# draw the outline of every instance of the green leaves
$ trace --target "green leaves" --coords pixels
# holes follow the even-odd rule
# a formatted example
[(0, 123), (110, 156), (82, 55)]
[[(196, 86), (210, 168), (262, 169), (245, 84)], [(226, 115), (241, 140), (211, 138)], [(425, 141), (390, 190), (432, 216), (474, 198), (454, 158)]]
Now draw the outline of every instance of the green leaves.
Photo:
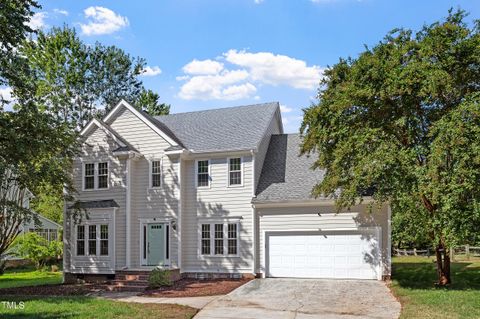
[[(141, 98), (151, 98), (146, 103), (152, 110), (163, 114), (168, 111), (167, 105), (158, 105), (157, 100), (151, 101), (155, 93), (144, 90), (142, 82), (139, 78), (146, 64), (144, 59), (132, 57), (121, 49), (114, 46), (105, 46), (98, 42), (91, 46), (84, 43), (78, 36), (75, 30), (64, 25), (61, 29), (56, 27), (47, 32), (39, 31), (36, 40), (24, 41), (19, 51), (27, 58), (29, 69), (23, 73), (22, 83), (30, 83), (32, 89), (21, 91), (14, 86), (15, 93), (24, 100), (33, 100), (42, 112), (47, 113), (59, 120), (69, 124), (74, 128), (81, 129), (93, 116), (101, 116), (115, 106), (122, 98), (135, 103)], [(20, 103), (17, 108), (24, 107)]]
[(145, 111), (149, 114), (153, 116), (168, 115), (170, 110), (170, 105), (163, 103), (160, 104), (159, 101), (160, 96), (156, 93), (150, 90), (145, 90), (140, 93), (137, 103), (135, 103), (135, 106), (140, 109)]
[[(319, 152), (315, 166), (327, 169), (326, 177), (314, 190), (314, 195), (336, 194), (338, 206), (350, 206), (359, 200), (366, 189), (375, 188), (374, 199), (380, 202), (390, 200), (397, 220), (404, 229), (416, 229), (419, 237), (409, 237), (408, 241), (423, 241), (427, 237), (436, 243), (440, 241), (450, 244), (475, 240), (479, 233), (480, 173), (480, 117), (480, 34), (478, 28), (469, 28), (464, 21), (466, 13), (459, 11), (450, 13), (445, 20), (425, 27), (418, 33), (401, 29), (394, 30), (374, 47), (365, 51), (356, 59), (343, 59), (327, 71), (319, 92), (319, 103), (305, 109), (301, 130), (304, 135), (302, 153)], [(420, 222), (408, 228), (405, 223), (415, 223), (416, 218)]]

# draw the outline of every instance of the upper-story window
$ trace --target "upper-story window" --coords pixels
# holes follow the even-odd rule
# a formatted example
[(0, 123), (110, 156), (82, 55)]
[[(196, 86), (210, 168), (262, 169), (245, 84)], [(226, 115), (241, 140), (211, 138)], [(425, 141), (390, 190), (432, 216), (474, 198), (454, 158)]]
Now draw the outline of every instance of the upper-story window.
[(228, 185), (231, 186), (242, 185), (242, 159), (240, 158), (229, 158), (228, 163)]
[(84, 173), (85, 175), (84, 180), (85, 178), (84, 187), (86, 189), (94, 189), (95, 173), (95, 164), (93, 163), (86, 163), (85, 166)]
[(208, 187), (209, 185), (209, 160), (200, 160), (198, 161), (197, 162), (197, 186), (200, 187)]
[(152, 160), (150, 166), (150, 178), (151, 182), (150, 183), (150, 187), (153, 188), (160, 187), (161, 185), (161, 161), (159, 160)]
[(98, 163), (84, 163), (84, 190), (103, 189), (108, 189), (108, 162), (100, 162)]

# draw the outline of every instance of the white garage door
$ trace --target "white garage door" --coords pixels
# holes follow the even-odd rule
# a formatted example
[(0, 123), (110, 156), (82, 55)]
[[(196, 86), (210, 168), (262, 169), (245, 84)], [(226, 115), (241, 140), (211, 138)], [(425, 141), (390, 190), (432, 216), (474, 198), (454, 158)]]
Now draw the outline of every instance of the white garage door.
[(267, 233), (267, 276), (272, 277), (326, 278), (363, 279), (380, 279), (380, 273), (379, 242), (376, 230), (364, 230), (353, 232), (320, 232), (309, 233), (305, 232), (285, 233)]

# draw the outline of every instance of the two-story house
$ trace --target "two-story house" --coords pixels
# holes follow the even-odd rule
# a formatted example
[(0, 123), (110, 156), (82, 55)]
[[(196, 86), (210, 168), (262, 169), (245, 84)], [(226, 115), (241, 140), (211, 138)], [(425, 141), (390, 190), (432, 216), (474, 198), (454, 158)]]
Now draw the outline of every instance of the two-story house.
[(178, 271), (184, 276), (226, 276), (252, 275), (276, 277), (360, 278), (379, 279), (390, 274), (390, 212), (387, 206), (370, 210), (368, 197), (359, 205), (337, 214), (332, 198), (311, 198), (311, 188), (323, 177), (323, 171), (310, 169), (315, 157), (299, 156), (300, 135), (284, 134), (279, 104), (271, 103), (225, 108), (152, 117), (122, 101), (101, 120), (93, 119), (82, 132), (82, 150), (74, 162), (73, 174), (78, 192), (79, 205), (89, 211), (88, 218), (77, 224), (65, 216), (64, 233), (65, 246), (64, 269), (66, 276), (97, 275), (114, 275), (120, 272), (144, 272), (159, 266)]

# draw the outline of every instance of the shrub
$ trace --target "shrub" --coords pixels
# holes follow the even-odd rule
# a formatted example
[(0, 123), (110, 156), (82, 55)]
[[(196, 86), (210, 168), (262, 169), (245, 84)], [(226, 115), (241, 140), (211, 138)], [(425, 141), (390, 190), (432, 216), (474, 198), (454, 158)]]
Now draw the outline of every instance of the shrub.
[(173, 281), (171, 279), (171, 275), (169, 270), (166, 269), (154, 268), (149, 275), (148, 281), (149, 285), (149, 288), (158, 288), (162, 286), (169, 286), (173, 285)]
[(11, 252), (14, 255), (21, 258), (27, 259), (33, 262), (38, 269), (56, 262), (62, 254), (63, 246), (61, 241), (53, 241), (49, 242), (41, 236), (33, 232), (31, 232), (20, 236), (16, 239), (12, 247)]

